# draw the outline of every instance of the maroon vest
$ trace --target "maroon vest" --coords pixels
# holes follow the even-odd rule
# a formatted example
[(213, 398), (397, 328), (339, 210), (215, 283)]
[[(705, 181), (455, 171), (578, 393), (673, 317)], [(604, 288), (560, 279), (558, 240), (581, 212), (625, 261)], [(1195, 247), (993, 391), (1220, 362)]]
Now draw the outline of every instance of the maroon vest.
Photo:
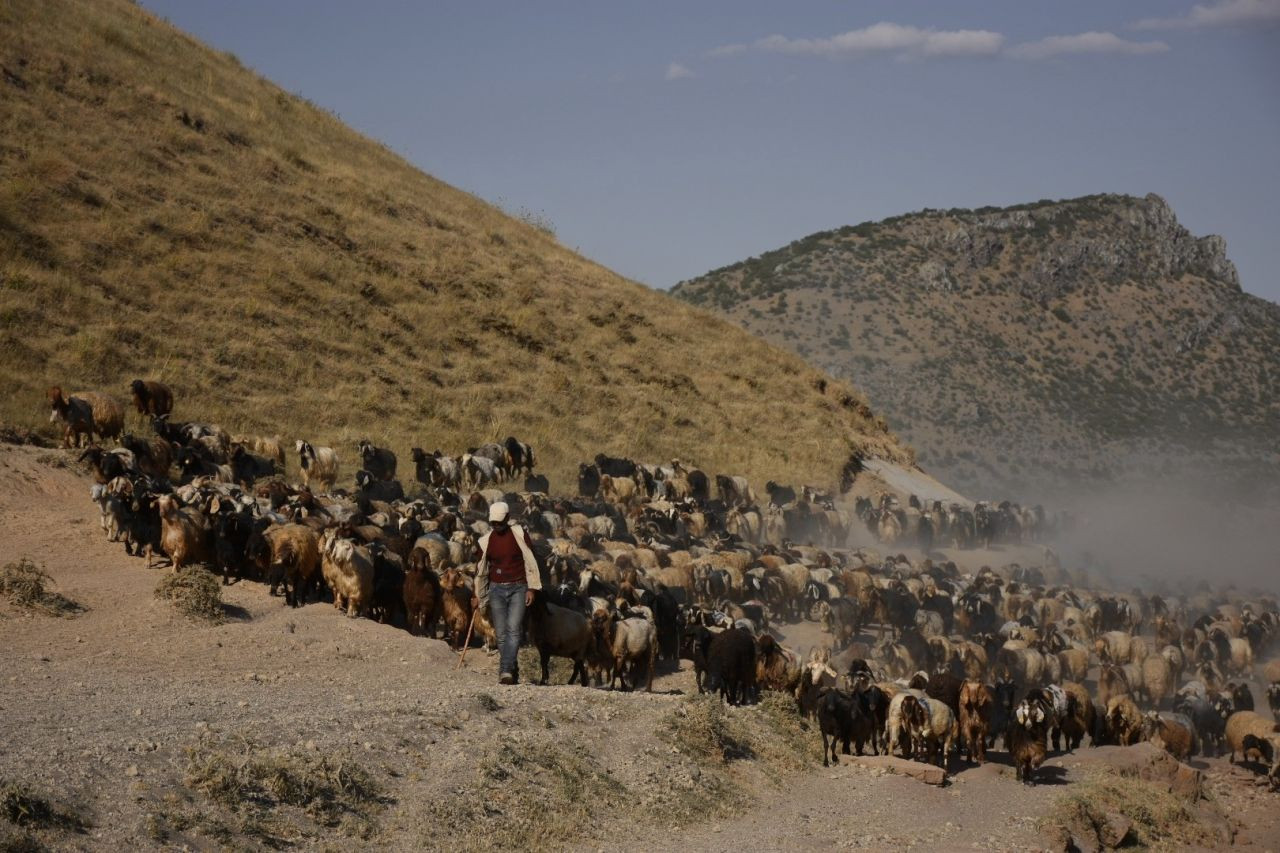
[[(523, 556), (513, 531), (509, 528), (501, 533), (493, 532), (488, 540), (487, 549), (488, 570), (490, 583), (522, 583), (527, 581)], [(531, 546), (526, 533), (526, 544)]]

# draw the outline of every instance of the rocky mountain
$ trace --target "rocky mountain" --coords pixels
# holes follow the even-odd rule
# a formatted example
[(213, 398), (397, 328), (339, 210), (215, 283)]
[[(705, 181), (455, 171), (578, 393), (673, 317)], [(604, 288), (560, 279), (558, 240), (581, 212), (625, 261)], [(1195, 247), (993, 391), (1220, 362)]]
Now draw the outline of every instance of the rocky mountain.
[(431, 177), (327, 113), (125, 0), (41, 0), (0, 6), (0, 422), (47, 429), (46, 387), (107, 389), (123, 395), (134, 376), (164, 379), (177, 391), (175, 418), (213, 420), (231, 430), (304, 437), (347, 450), (363, 435), (397, 449), (404, 468), (412, 445), (453, 452), (513, 433), (533, 444), (555, 487), (567, 489), (578, 461), (604, 451), (657, 461), (680, 457), (715, 471), (834, 485), (850, 453), (866, 451), (904, 460), (910, 455), (852, 389), (729, 323), (628, 280), (564, 248), (544, 221), (517, 218)]
[(863, 389), (895, 430), (916, 446), (923, 467), (962, 490), (978, 494), (1016, 494), (1028, 498), (1117, 479), (1175, 474), (1232, 490), (1275, 482), (1280, 462), (1280, 306), (1243, 292), (1222, 238), (1191, 236), (1159, 196), (1098, 195), (1008, 208), (932, 210), (815, 234), (778, 249), (676, 285), (674, 296), (712, 310)]

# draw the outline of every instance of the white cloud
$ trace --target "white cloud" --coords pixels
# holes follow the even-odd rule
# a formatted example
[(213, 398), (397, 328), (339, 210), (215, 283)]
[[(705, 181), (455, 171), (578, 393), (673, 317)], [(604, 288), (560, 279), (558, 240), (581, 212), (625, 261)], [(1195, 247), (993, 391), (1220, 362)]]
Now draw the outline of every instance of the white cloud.
[(1020, 44), (1008, 49), (1007, 55), (1019, 59), (1038, 60), (1073, 54), (1100, 54), (1145, 55), (1166, 52), (1171, 48), (1166, 43), (1158, 41), (1137, 42), (1122, 38), (1111, 32), (1092, 31), (1073, 35), (1050, 36), (1036, 41)]
[(904, 56), (989, 56), (998, 53), (1004, 42), (1003, 34), (984, 30), (942, 31), (884, 22), (824, 38), (790, 38), (780, 35), (770, 35), (749, 45), (733, 44), (715, 48), (709, 54), (713, 56), (730, 56), (752, 49), (767, 52), (835, 58), (873, 52), (894, 52)]
[(707, 54), (710, 57), (718, 58), (731, 56), (740, 54), (745, 52), (749, 49), (749, 45), (743, 44), (729, 44), (711, 49)]
[(681, 63), (672, 61), (667, 67), (665, 73), (665, 80), (669, 82), (684, 79), (693, 78), (695, 75), (691, 69)]
[(1185, 29), (1272, 23), (1280, 22), (1280, 0), (1220, 0), (1210, 4), (1196, 4), (1187, 14), (1169, 18), (1149, 18), (1138, 21), (1132, 26), (1136, 29), (1150, 30), (1159, 29)]

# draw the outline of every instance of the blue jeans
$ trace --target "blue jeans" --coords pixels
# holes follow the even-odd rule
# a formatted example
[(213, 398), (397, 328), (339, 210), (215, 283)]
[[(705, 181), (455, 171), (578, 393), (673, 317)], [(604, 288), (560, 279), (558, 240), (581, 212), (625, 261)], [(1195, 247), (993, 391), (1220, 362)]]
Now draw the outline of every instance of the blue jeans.
[(526, 608), (525, 598), (528, 587), (526, 583), (496, 583), (489, 586), (489, 602), (491, 622), (497, 636), (500, 655), (500, 674), (509, 673), (518, 677), (518, 653), (523, 632), (523, 624)]

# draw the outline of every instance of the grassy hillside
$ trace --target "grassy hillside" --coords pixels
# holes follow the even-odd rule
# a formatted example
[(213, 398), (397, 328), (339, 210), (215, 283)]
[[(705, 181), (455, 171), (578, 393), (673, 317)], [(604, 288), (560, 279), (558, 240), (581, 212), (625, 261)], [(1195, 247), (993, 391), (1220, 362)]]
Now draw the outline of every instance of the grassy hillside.
[(831, 483), (852, 449), (866, 449), (900, 459), (909, 455), (854, 391), (722, 320), (619, 277), (558, 245), (553, 235), (432, 178), (328, 114), (123, 0), (0, 3), (0, 387), (0, 420), (31, 426), (44, 420), (43, 390), (49, 383), (123, 391), (134, 376), (162, 377), (180, 394), (175, 416), (213, 419), (234, 430), (278, 432), (344, 446), (366, 434), (405, 453), (412, 444), (458, 451), (469, 444), (514, 433), (533, 443), (554, 477), (566, 478), (576, 461), (603, 450), (659, 460), (680, 455), (714, 471)]
[(711, 309), (865, 390), (873, 406), (918, 450), (922, 465), (952, 485), (975, 494), (1018, 493), (1028, 497), (1117, 477), (1178, 474), (1237, 489), (1245, 482), (1273, 486), (1280, 471), (1280, 307), (1242, 292), (1221, 238), (1190, 236), (1162, 199), (1107, 195), (999, 209), (929, 211), (812, 235), (782, 248), (676, 286), (675, 296)]

